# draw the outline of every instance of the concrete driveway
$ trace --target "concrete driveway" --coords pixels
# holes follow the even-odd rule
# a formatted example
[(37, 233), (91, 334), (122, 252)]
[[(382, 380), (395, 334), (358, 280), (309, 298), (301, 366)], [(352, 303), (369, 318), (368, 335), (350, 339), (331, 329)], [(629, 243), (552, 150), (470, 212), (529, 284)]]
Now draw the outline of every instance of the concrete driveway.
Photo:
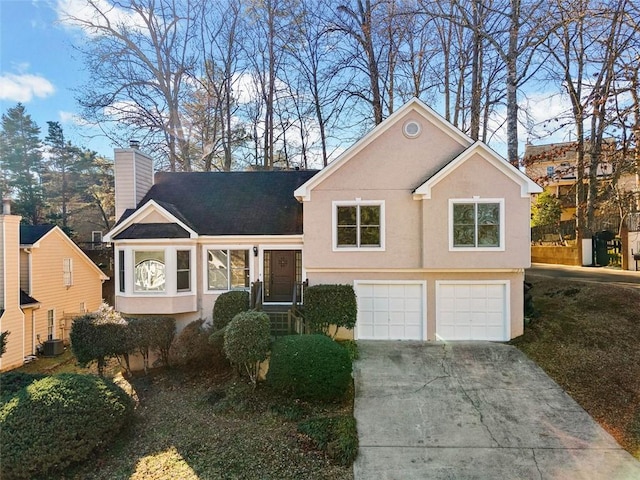
[(640, 463), (618, 445), (595, 421), (537, 366), (513, 346), (494, 343), (443, 343), (359, 341), (360, 358), (354, 365), (355, 389), (355, 409), (360, 445), (359, 454), (354, 466), (355, 480), (392, 479), (402, 480), (419, 479), (479, 479), (566, 479), (623, 480), (640, 479)]

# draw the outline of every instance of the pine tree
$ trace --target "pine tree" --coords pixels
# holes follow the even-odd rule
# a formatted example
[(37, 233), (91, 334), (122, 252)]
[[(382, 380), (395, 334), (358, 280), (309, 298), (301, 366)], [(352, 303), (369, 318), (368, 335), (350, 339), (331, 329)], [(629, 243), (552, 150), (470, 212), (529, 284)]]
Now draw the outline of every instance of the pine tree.
[(41, 143), (39, 137), (40, 129), (27, 112), (22, 104), (18, 103), (15, 107), (8, 109), (7, 113), (2, 115), (0, 137), (0, 167), (3, 173), (3, 195), (12, 194), (15, 199), (14, 213), (23, 216), (23, 222), (35, 225), (42, 222), (44, 202), (41, 178), (43, 167), (41, 148)]

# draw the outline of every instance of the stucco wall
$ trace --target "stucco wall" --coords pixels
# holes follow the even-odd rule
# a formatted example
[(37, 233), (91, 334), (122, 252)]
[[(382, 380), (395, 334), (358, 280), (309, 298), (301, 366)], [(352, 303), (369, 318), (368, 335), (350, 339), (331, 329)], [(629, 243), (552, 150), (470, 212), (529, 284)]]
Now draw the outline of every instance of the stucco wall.
[[(423, 267), (430, 268), (528, 268), (530, 264), (530, 198), (521, 198), (521, 186), (498, 170), (480, 155), (476, 154), (458, 167), (433, 187), (431, 193), (431, 199), (422, 200), (424, 207), (422, 221), (424, 227), (423, 242), (425, 255)], [(470, 199), (476, 196), (480, 199), (504, 199), (505, 214), (504, 235), (504, 251), (471, 251), (449, 250), (449, 199)]]
[(362, 271), (358, 272), (309, 272), (310, 285), (330, 283), (331, 284), (353, 284), (354, 280), (382, 280), (386, 281), (405, 280), (426, 280), (426, 306), (427, 340), (434, 341), (436, 325), (436, 281), (457, 280), (473, 281), (488, 280), (503, 280), (509, 282), (510, 306), (509, 311), (511, 338), (522, 335), (524, 326), (524, 315), (523, 311), (524, 301), (524, 271), (482, 272), (389, 272)]
[[(311, 268), (328, 268), (345, 266), (379, 268), (391, 265), (397, 268), (421, 268), (421, 202), (413, 199), (412, 192), (429, 177), (462, 152), (466, 146), (455, 140), (417, 113), (410, 111), (315, 187), (312, 192), (310, 201), (304, 202), (305, 265)], [(385, 210), (385, 251), (361, 251), (355, 252), (333, 251), (332, 234), (333, 201), (354, 201), (358, 198), (362, 200), (383, 201)], [(422, 125), (422, 133), (416, 138), (407, 138), (402, 132), (403, 124), (410, 120), (416, 120)]]

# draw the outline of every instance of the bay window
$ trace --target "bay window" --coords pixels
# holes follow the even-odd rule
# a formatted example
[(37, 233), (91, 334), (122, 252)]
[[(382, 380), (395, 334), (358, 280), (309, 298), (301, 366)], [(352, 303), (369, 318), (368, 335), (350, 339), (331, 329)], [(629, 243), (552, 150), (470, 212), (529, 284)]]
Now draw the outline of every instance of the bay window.
[(134, 251), (134, 292), (165, 292), (165, 255), (164, 251)]

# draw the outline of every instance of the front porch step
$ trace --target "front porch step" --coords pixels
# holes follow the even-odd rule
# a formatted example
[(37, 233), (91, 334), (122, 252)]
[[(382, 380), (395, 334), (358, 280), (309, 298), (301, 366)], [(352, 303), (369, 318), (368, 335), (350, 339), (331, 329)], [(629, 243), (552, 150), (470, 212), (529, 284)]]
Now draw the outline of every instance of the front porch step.
[(289, 323), (288, 310), (289, 312), (290, 305), (278, 305), (262, 304), (262, 311), (268, 315), (270, 320), (271, 332), (272, 336), (278, 336), (293, 334), (292, 327)]

